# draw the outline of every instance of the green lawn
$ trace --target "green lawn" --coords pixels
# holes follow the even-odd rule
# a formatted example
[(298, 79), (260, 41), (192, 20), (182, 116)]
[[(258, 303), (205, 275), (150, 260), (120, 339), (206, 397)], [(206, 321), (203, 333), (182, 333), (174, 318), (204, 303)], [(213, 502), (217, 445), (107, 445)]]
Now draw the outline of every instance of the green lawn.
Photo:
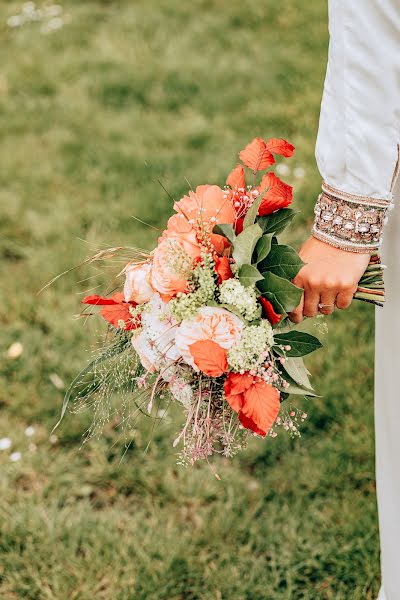
[[(1, 118), (0, 171), (1, 339), (0, 438), (11, 438), (12, 448), (0, 451), (0, 598), (6, 600), (284, 600), (294, 599), (375, 600), (379, 586), (378, 539), (375, 499), (373, 440), (373, 309), (360, 304), (327, 320), (329, 331), (323, 338), (326, 348), (307, 362), (322, 397), (302, 404), (310, 416), (301, 439), (254, 440), (247, 451), (230, 462), (214, 461), (222, 480), (218, 483), (204, 464), (190, 471), (178, 467), (171, 442), (177, 427), (176, 415), (164, 421), (146, 455), (147, 429), (135, 433), (134, 442), (121, 464), (122, 447), (111, 445), (118, 438), (110, 426), (102, 439), (78, 448), (88, 416), (68, 416), (54, 439), (48, 436), (59, 415), (63, 394), (61, 380), (67, 384), (84, 363), (103, 325), (75, 319), (82, 291), (105, 288), (115, 270), (99, 272), (81, 267), (38, 296), (37, 290), (54, 275), (79, 262), (103, 244), (133, 244), (151, 248), (157, 234), (134, 220), (132, 215), (160, 227), (171, 212), (171, 203), (157, 179), (178, 199), (189, 183), (221, 183), (236, 161), (236, 154), (254, 135), (286, 137), (298, 147), (287, 178), (295, 187), (295, 206), (303, 211), (288, 236), (295, 245), (307, 235), (312, 219), (312, 209), (320, 182), (313, 155), (327, 50), (326, 1), (272, 0), (120, 0), (68, 0), (63, 5), (66, 25), (47, 34), (43, 20), (11, 28), (6, 21), (22, 9), (19, 2), (1, 0), (0, 5), (0, 114)], [(11, 359), (6, 352), (15, 341), (24, 345), (22, 355)], [(26, 426), (34, 426), (33, 437), (25, 436)]]

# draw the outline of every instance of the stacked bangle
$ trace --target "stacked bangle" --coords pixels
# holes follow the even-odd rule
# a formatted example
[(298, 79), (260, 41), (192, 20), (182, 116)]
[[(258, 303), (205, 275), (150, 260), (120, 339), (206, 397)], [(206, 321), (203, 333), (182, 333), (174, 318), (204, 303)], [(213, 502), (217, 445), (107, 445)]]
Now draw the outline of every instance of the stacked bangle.
[(386, 221), (386, 214), (391, 202), (386, 200), (354, 195), (338, 190), (323, 182), (322, 190), (315, 207), (315, 219), (312, 233), (316, 238), (337, 248), (353, 252), (366, 253), (376, 253), (379, 249), (383, 227)]

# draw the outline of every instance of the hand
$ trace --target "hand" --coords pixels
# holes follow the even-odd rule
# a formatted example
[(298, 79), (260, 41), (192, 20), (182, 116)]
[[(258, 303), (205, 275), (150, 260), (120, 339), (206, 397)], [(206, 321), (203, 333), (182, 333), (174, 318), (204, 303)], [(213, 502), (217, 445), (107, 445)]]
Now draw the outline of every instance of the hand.
[[(370, 261), (370, 254), (364, 253), (356, 253), (338, 249), (311, 236), (301, 248), (299, 252), (301, 258), (306, 263), (292, 282), (305, 290), (301, 303), (289, 316), (293, 322), (298, 323), (302, 321), (304, 317), (313, 317), (319, 312), (326, 314), (332, 313), (335, 306), (340, 309), (348, 308), (351, 303), (359, 282)], [(319, 304), (327, 305), (322, 308), (318, 308)]]

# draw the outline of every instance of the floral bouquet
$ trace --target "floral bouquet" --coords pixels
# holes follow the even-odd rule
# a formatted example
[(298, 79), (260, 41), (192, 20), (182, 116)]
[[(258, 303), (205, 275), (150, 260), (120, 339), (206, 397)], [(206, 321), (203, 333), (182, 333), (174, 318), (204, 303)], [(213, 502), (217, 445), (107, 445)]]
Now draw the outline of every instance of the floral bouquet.
[[(229, 175), (224, 188), (213, 185), (201, 185), (173, 205), (175, 212), (150, 255), (133, 248), (112, 248), (98, 253), (90, 262), (112, 257), (122, 251), (131, 258), (121, 273), (125, 276), (124, 288), (110, 296), (90, 295), (81, 300), (86, 305), (101, 306), (100, 315), (110, 324), (105, 347), (71, 384), (64, 401), (62, 416), (71, 402), (76, 410), (90, 403), (95, 418), (88, 432), (88, 437), (98, 434), (108, 420), (118, 424), (131, 433), (139, 415), (146, 414), (159, 421), (173, 401), (181, 406), (184, 422), (173, 443), (180, 446), (179, 463), (187, 465), (219, 453), (229, 458), (245, 447), (249, 434), (276, 437), (279, 426), (294, 436), (299, 434), (299, 423), (307, 417), (306, 413), (292, 404), (281, 404), (290, 396), (315, 396), (302, 358), (322, 346), (316, 337), (292, 328), (287, 316), (300, 302), (303, 291), (291, 282), (304, 264), (292, 246), (279, 243), (277, 237), (293, 219), (295, 211), (289, 207), (292, 201), (292, 188), (268, 170), (275, 162), (274, 155), (290, 158), (295, 148), (285, 140), (256, 138), (240, 152), (240, 162)], [(380, 292), (375, 296), (374, 284), (380, 276), (380, 264), (374, 260), (359, 293), (366, 300), (382, 299)], [(251, 183), (246, 182), (245, 166), (250, 171)]]

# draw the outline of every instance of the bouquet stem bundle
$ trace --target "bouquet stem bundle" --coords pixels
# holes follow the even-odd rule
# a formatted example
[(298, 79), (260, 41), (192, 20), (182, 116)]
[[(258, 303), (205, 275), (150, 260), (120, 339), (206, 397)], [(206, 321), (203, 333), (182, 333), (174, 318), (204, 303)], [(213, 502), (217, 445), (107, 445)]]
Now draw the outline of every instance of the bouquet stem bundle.
[(382, 307), (385, 300), (384, 277), (383, 279), (384, 268), (378, 255), (373, 255), (367, 268), (359, 283), (356, 293), (354, 295), (354, 299), (368, 302)]

